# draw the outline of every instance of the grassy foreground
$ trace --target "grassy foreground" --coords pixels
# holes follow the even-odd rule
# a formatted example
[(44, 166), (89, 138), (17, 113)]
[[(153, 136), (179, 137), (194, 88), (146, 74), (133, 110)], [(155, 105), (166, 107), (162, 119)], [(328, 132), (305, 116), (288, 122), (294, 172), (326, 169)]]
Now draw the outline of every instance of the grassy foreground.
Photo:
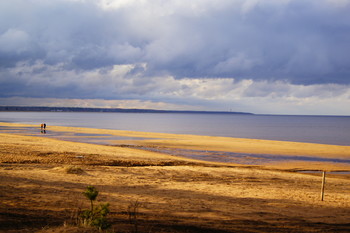
[[(350, 232), (350, 175), (337, 176), (331, 175), (327, 177), (324, 201), (320, 201), (321, 178), (319, 174), (303, 174), (290, 171), (294, 169), (350, 170), (348, 165), (322, 162), (314, 163), (305, 162), (256, 166), (204, 162), (131, 148), (97, 145), (57, 140), (48, 138), (17, 135), (0, 132), (0, 232), (93, 232), (97, 230), (74, 226), (78, 208), (88, 208), (89, 204), (84, 198), (82, 193), (88, 185), (94, 185), (100, 192), (99, 201), (110, 203), (109, 221), (113, 224), (109, 232), (310, 232)], [(336, 158), (350, 159), (350, 147), (313, 144), (216, 137), (162, 134), (120, 131), (61, 127), (50, 127), (50, 130), (120, 135), (138, 137), (155, 138), (131, 143), (142, 145), (192, 149), (217, 150), (237, 152), (319, 156), (326, 158)], [(132, 207), (136, 207), (137, 221), (130, 219)]]

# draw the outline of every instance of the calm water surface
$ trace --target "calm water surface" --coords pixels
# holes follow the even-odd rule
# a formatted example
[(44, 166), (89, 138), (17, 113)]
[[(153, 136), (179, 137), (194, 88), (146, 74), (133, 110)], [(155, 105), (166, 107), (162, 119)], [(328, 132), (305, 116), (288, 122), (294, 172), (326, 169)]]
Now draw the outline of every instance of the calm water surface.
[(83, 113), (72, 112), (0, 112), (0, 122), (6, 122), (35, 124), (39, 125), (44, 121), (47, 125), (68, 126), (111, 129), (169, 133), (235, 137), (274, 140), (307, 142), (342, 145), (350, 145), (350, 117), (346, 116), (294, 116), (272, 115), (246, 115), (224, 114), (195, 114), (173, 113), (92, 113), (85, 112)]

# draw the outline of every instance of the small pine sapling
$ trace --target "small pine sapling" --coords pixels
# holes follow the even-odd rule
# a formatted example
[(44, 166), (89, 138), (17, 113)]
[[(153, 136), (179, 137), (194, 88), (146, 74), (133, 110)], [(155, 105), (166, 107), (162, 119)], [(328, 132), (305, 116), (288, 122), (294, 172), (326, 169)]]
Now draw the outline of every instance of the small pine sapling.
[(95, 201), (99, 193), (97, 189), (96, 188), (92, 186), (88, 186), (86, 190), (83, 193), (86, 198), (90, 200), (90, 210), (84, 210), (80, 213), (80, 217), (83, 225), (88, 225), (96, 227), (101, 230), (102, 230), (106, 229), (110, 227), (110, 225), (107, 220), (107, 216), (110, 211), (109, 208), (109, 203), (101, 204), (95, 207), (94, 205), (94, 201)]

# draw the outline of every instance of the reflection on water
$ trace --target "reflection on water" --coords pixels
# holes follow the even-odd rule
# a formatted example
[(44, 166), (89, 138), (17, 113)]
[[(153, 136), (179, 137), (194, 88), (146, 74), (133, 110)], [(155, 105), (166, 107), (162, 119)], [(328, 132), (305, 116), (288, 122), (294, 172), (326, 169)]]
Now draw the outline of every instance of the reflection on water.
[(231, 152), (215, 151), (193, 150), (183, 149), (161, 148), (138, 147), (138, 148), (151, 151), (156, 152), (164, 153), (176, 156), (180, 156), (195, 159), (214, 162), (226, 162), (242, 164), (257, 165), (262, 165), (272, 163), (290, 161), (299, 161), (318, 162), (322, 162), (343, 163), (350, 164), (350, 159), (324, 158), (319, 157), (299, 156), (278, 155), (264, 154), (237, 153)]
[[(322, 174), (323, 171), (313, 170), (301, 170), (296, 172), (299, 172), (297, 173), (313, 174)], [(342, 175), (350, 175), (350, 171), (328, 171), (327, 174)]]

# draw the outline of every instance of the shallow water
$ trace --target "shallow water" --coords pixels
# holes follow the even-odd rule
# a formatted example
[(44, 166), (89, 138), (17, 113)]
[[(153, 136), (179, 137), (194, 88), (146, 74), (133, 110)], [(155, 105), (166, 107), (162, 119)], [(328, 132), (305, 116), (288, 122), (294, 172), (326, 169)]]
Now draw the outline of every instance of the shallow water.
[(158, 148), (138, 147), (138, 148), (156, 152), (166, 153), (171, 155), (178, 156), (207, 161), (218, 162), (227, 162), (248, 165), (261, 165), (279, 162), (294, 161), (320, 162), (324, 162), (341, 163), (350, 164), (350, 159), (324, 158), (319, 157), (301, 156), (276, 155), (268, 154), (259, 154), (241, 153), (214, 151), (194, 150), (180, 149), (162, 148)]
[(135, 137), (118, 136), (107, 134), (92, 134), (82, 133), (66, 132), (60, 131), (44, 130), (34, 127), (14, 127), (0, 126), (0, 131), (3, 132), (12, 133), (21, 135), (32, 136), (45, 137), (54, 138), (66, 141), (79, 142), (90, 143), (94, 144), (107, 145), (111, 145), (112, 141), (123, 140), (145, 140), (149, 138)]
[[(327, 174), (342, 175), (350, 175), (350, 171), (330, 171), (326, 172)], [(322, 174), (323, 172), (324, 171), (308, 170), (304, 170), (300, 171), (296, 171), (299, 173), (312, 174)]]
[(124, 130), (181, 134), (188, 134), (231, 137), (288, 141), (319, 143), (325, 144), (344, 145), (350, 146), (350, 117), (346, 116), (297, 116), (275, 115), (247, 115), (225, 114), (200, 114), (178, 113), (125, 113), (71, 112), (0, 112), (0, 122), (25, 123), (39, 125), (44, 122), (48, 124), (48, 130), (50, 125), (94, 128)]

